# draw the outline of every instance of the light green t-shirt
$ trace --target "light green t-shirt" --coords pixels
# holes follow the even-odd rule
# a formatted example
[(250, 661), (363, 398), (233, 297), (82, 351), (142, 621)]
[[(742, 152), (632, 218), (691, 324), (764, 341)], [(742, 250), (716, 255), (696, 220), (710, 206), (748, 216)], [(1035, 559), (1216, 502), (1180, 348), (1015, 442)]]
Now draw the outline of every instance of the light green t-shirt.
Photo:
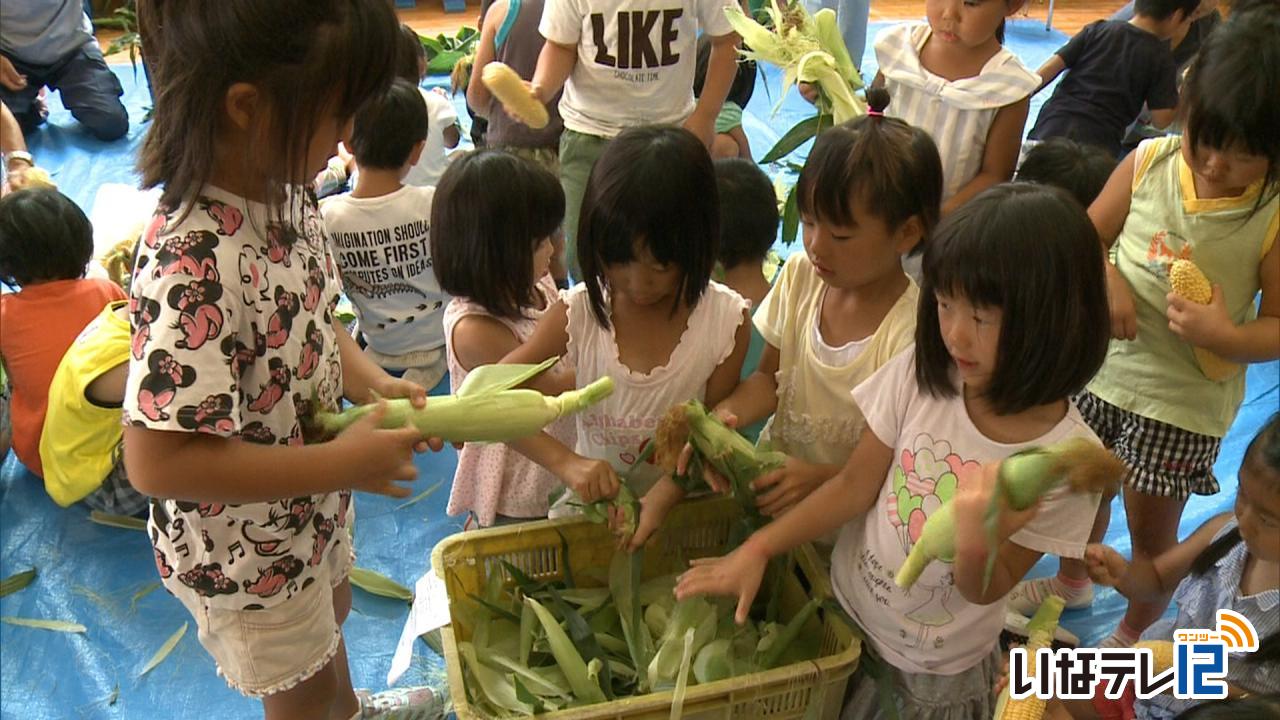
[(1112, 251), (1115, 266), (1131, 287), (1136, 307), (1138, 336), (1132, 341), (1111, 341), (1105, 363), (1088, 388), (1094, 395), (1124, 410), (1203, 435), (1222, 438), (1230, 426), (1244, 395), (1244, 371), (1217, 383), (1204, 375), (1191, 345), (1169, 330), (1167, 317), (1168, 267), (1177, 259), (1191, 259), (1214, 284), (1222, 285), (1228, 314), (1236, 326), (1256, 318), (1255, 299), (1259, 290), (1259, 264), (1274, 242), (1280, 217), (1280, 200), (1273, 198), (1253, 213), (1262, 180), (1235, 198), (1198, 199), (1192, 173), (1181, 153), (1181, 137), (1173, 136), (1144, 141), (1137, 150), (1130, 211)]

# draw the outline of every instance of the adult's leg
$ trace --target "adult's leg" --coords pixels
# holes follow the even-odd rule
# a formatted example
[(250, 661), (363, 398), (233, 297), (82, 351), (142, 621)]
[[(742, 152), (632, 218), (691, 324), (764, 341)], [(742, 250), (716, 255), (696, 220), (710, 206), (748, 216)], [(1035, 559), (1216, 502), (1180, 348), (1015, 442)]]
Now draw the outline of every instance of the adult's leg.
[(837, 23), (853, 63), (857, 67), (861, 69), (867, 38), (867, 30), (870, 7), (870, 0), (838, 0), (836, 8), (837, 14)]
[(123, 89), (118, 79), (106, 64), (101, 51), (96, 41), (90, 39), (59, 66), (49, 85), (61, 93), (62, 102), (85, 128), (96, 137), (105, 141), (115, 140), (125, 135), (130, 127), (127, 111), (120, 99)]
[(592, 167), (609, 139), (566, 129), (560, 139), (560, 177), (565, 196), (565, 215), (563, 225), (565, 240), (565, 253), (568, 269), (575, 279), (581, 279), (581, 271), (577, 256), (577, 233), (579, 217), (588, 180)]

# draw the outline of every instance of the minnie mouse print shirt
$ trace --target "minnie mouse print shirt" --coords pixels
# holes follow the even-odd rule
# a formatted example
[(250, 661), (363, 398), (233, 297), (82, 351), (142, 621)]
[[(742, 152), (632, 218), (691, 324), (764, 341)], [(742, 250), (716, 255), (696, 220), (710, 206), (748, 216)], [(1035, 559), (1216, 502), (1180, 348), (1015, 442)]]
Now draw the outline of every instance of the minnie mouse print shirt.
[[(336, 408), (342, 393), (340, 361), (332, 319), (340, 288), (313, 193), (299, 189), (280, 213), (207, 185), (194, 202), (173, 210), (160, 207), (142, 236), (130, 297), (132, 337), (124, 423), (153, 430), (208, 433), (237, 441), (298, 447), (303, 444), (301, 422), (314, 407)], [(333, 583), (326, 573), (328, 553), (351, 553), (349, 491), (243, 504), (200, 503), (158, 498), (152, 501), (149, 529), (160, 576), (171, 593), (199, 596), (207, 606), (238, 610), (265, 608), (284, 601), (316, 580)]]

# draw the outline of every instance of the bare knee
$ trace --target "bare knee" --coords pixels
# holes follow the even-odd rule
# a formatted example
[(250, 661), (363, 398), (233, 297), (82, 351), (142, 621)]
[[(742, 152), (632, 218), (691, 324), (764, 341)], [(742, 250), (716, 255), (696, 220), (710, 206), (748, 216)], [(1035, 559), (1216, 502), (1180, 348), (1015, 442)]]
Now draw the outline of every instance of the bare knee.
[(291, 689), (262, 698), (265, 720), (311, 720), (328, 717), (337, 695), (337, 679), (333, 660), (314, 675)]

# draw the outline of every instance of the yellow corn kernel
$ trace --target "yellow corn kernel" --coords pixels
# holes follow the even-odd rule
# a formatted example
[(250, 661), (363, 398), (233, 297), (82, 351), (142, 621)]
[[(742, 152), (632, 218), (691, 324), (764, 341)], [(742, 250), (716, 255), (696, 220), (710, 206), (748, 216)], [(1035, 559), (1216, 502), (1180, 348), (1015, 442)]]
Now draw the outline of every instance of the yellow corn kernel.
[(1170, 284), (1175, 293), (1198, 304), (1207, 305), (1212, 301), (1212, 286), (1208, 279), (1193, 261), (1180, 259), (1173, 262), (1169, 271)]
[(545, 128), (549, 121), (549, 115), (545, 105), (536, 98), (516, 72), (506, 64), (496, 61), (486, 64), (482, 71), (481, 79), (484, 84), (512, 117), (533, 129)]
[(1172, 642), (1168, 641), (1141, 641), (1134, 645), (1134, 649), (1141, 649), (1146, 648), (1152, 651), (1154, 673), (1158, 674), (1162, 673), (1172, 667), (1174, 662), (1174, 647)]
[[(1033, 676), (1038, 674), (1036, 653), (1038, 649), (1052, 647), (1053, 639), (1065, 602), (1060, 596), (1052, 595), (1045, 599), (1028, 624), (1028, 640), (1025, 646), (1028, 660), (1028, 671)], [(1048, 702), (1033, 695), (1019, 700), (1011, 699), (1007, 685), (999, 696), (994, 715), (994, 720), (1039, 720), (1045, 713)]]

